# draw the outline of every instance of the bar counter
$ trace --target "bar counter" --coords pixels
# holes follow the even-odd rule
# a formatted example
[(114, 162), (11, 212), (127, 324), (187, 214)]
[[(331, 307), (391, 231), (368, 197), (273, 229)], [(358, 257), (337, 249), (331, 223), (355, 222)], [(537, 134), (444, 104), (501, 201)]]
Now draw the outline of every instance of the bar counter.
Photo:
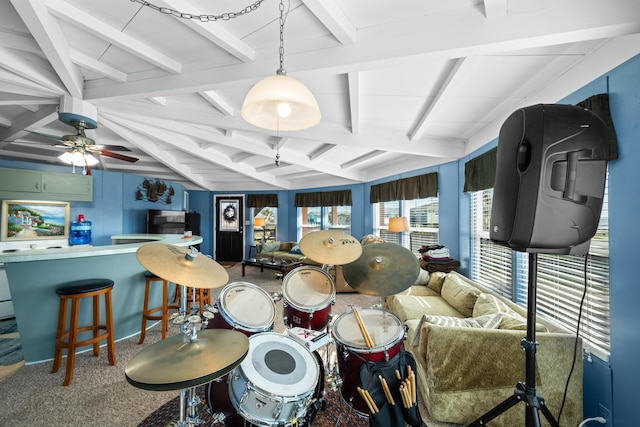
[[(18, 329), (26, 363), (29, 364), (53, 360), (59, 301), (56, 291), (57, 287), (69, 281), (92, 278), (105, 278), (115, 281), (112, 293), (115, 340), (121, 340), (140, 333), (142, 310), (144, 297), (145, 269), (136, 259), (136, 251), (142, 245), (155, 242), (187, 247), (201, 243), (202, 237), (185, 238), (181, 235), (132, 234), (112, 236), (113, 246), (80, 246), (52, 249), (27, 249), (16, 252), (0, 254), (0, 263), (4, 263), (9, 284)], [(91, 303), (88, 299), (81, 302), (79, 324), (89, 324), (91, 320)], [(161, 300), (161, 286), (153, 286), (150, 298), (150, 306), (159, 305)], [(103, 302), (101, 298), (101, 318), (104, 322)], [(86, 351), (92, 347), (86, 346), (78, 351)]]

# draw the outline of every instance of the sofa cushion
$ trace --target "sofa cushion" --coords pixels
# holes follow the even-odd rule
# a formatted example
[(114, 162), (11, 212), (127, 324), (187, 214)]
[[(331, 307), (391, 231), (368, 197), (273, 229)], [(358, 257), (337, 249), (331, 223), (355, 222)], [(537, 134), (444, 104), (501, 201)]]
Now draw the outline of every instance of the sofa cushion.
[(429, 280), (427, 284), (427, 286), (440, 294), (441, 292), (442, 286), (447, 274), (443, 272), (434, 272), (430, 274)]
[[(504, 313), (502, 321), (500, 325), (500, 329), (515, 330), (527, 330), (527, 319), (523, 316), (515, 312), (509, 313)], [(542, 323), (536, 322), (536, 332), (548, 332), (548, 328)]]
[(481, 316), (489, 314), (504, 313), (513, 313), (514, 311), (503, 302), (493, 295), (485, 293), (480, 293), (478, 297), (474, 306), (472, 315), (475, 317)]
[(262, 248), (261, 252), (272, 252), (280, 250), (280, 248), (281, 242), (277, 241), (279, 242), (266, 242), (262, 244)]
[(426, 313), (437, 315), (453, 316), (458, 317), (470, 317), (463, 315), (446, 302), (441, 296), (424, 296), (402, 295), (395, 295), (388, 299), (389, 309), (397, 315), (403, 323), (410, 319), (419, 319)]
[(445, 300), (465, 317), (472, 317), (473, 313), (473, 309), (478, 296), (481, 292), (479, 289), (471, 285), (464, 283), (459, 276), (452, 274), (447, 274), (447, 275), (442, 286), (441, 295)]

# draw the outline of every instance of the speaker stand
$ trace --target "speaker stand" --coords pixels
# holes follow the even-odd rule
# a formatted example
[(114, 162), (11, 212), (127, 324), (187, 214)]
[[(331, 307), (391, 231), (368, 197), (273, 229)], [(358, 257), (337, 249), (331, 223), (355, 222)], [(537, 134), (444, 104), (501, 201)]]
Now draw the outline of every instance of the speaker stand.
[(470, 424), (469, 427), (478, 427), (482, 426), (520, 402), (525, 403), (525, 427), (541, 427), (540, 410), (551, 427), (559, 427), (559, 425), (544, 402), (544, 398), (536, 392), (536, 348), (538, 344), (536, 340), (536, 299), (537, 253), (529, 253), (529, 261), (527, 317), (527, 335), (521, 342), (521, 346), (525, 352), (525, 383), (521, 382), (516, 385), (514, 394)]

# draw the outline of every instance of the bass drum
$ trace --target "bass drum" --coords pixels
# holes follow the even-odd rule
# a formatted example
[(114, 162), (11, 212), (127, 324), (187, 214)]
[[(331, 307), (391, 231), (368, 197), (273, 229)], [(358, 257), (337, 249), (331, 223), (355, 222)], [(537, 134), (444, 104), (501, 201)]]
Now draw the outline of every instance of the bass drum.
[(329, 321), (332, 306), (335, 302), (336, 290), (333, 278), (323, 270), (314, 266), (302, 266), (291, 271), (283, 280), (283, 320), (286, 327), (299, 327), (318, 331), (326, 327)]
[[(271, 426), (275, 424), (257, 420), (253, 415), (245, 419), (247, 409), (243, 410), (244, 416), (240, 414), (232, 402), (231, 397), (231, 389), (232, 385), (230, 379), (234, 371), (207, 384), (206, 397), (207, 406), (214, 419), (222, 425), (230, 427), (252, 427)], [(325, 374), (322, 358), (318, 352), (313, 352), (312, 354), (319, 370), (319, 378), (306, 412), (303, 418), (297, 420), (297, 427), (310, 427), (320, 409), (324, 402), (324, 396)], [(250, 349), (245, 360), (251, 360), (251, 350), (252, 342), (257, 343), (250, 339)], [(275, 334), (280, 337), (283, 336), (288, 339), (287, 344), (296, 343), (292, 339), (285, 335)], [(305, 347), (300, 346), (303, 350), (295, 346), (296, 351), (303, 353), (308, 351)], [(273, 333), (256, 334), (256, 336), (265, 334), (268, 335), (268, 340), (272, 339)], [(243, 382), (241, 380), (236, 380), (236, 387)], [(278, 389), (277, 385), (272, 386), (274, 387), (269, 386), (270, 389)], [(276, 395), (272, 393), (266, 393), (272, 398)], [(285, 424), (283, 422), (283, 426), (296, 425), (291, 423)], [(287, 349), (287, 346), (281, 348)], [(239, 370), (240, 366), (235, 369)]]
[(341, 395), (343, 399), (353, 410), (358, 415), (364, 417), (368, 416), (368, 407), (357, 391), (360, 385), (360, 368), (364, 362), (381, 362), (389, 360), (399, 353), (402, 348), (405, 331), (401, 321), (396, 315), (389, 311), (381, 308), (356, 308), (366, 328), (372, 339), (374, 346), (370, 348), (365, 343), (356, 317), (352, 309), (343, 313), (334, 321), (332, 332), (337, 345), (338, 370), (342, 380)]
[(272, 297), (263, 289), (256, 285), (246, 282), (234, 282), (225, 286), (221, 291), (215, 305), (218, 314), (212, 319), (208, 320), (207, 329), (232, 329), (240, 331), (249, 336), (256, 333), (273, 330), (276, 311), (275, 303)]

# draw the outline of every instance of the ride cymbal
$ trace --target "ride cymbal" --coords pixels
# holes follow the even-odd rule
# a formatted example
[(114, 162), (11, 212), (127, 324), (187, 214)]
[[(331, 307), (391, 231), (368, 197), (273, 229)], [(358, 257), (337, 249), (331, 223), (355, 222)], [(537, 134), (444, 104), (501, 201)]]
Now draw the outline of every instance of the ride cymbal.
[(180, 285), (198, 288), (216, 288), (225, 285), (229, 279), (227, 270), (212, 259), (196, 251), (176, 246), (159, 243), (151, 243), (141, 246), (136, 253), (137, 259), (145, 268), (157, 276)]
[(198, 386), (211, 381), (224, 375), (240, 364), (247, 355), (249, 348), (249, 341), (246, 335), (238, 331), (223, 329), (200, 330), (196, 340), (192, 341), (190, 336), (182, 333), (165, 339), (149, 346), (135, 355), (128, 363), (125, 369), (125, 375), (128, 382), (141, 389), (157, 391), (179, 390)]
[(331, 230), (324, 230), (310, 233), (302, 237), (299, 243), (300, 250), (307, 257), (321, 264), (340, 265), (346, 264), (358, 259), (362, 252), (362, 247), (358, 240), (351, 236), (343, 232)]
[(359, 293), (378, 296), (384, 296), (393, 295), (403, 291), (411, 286), (418, 278), (420, 266), (417, 257), (408, 249), (393, 243), (377, 243), (363, 246), (362, 255), (355, 261), (343, 266), (343, 274), (345, 281)]

